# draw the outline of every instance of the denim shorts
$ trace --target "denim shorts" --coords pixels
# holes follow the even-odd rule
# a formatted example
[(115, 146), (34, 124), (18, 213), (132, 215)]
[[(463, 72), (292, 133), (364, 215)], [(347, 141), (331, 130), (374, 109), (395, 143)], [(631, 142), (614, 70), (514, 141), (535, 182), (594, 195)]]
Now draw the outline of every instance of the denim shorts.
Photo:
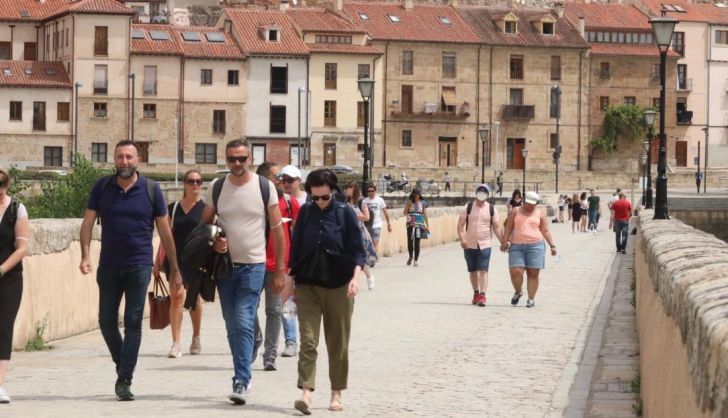
[(509, 267), (521, 267), (537, 269), (543, 269), (545, 266), (545, 241), (540, 241), (535, 243), (521, 244), (511, 244), (509, 251)]
[(376, 227), (378, 228), (370, 228), (369, 230), (371, 237), (373, 241), (380, 241), (381, 237), (381, 232), (382, 228), (380, 227)]
[(468, 272), (485, 271), (487, 272), (489, 268), (489, 264), (491, 253), (491, 248), (479, 249), (469, 249), (464, 249), (464, 256), (466, 261)]

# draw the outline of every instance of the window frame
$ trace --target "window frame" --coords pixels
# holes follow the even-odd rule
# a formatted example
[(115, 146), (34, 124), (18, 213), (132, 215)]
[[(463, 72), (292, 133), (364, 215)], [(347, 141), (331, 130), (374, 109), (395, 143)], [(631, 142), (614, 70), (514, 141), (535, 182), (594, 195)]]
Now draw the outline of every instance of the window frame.
[(61, 167), (63, 160), (63, 146), (44, 146), (43, 149), (44, 157), (43, 155), (44, 167)]
[(213, 70), (211, 69), (201, 69), (200, 76), (200, 85), (212, 85), (213, 83)]
[[(287, 109), (285, 105), (277, 105), (269, 104), (269, 133), (279, 133), (284, 134), (286, 133), (287, 117)], [(274, 110), (281, 112), (282, 109), (282, 116), (279, 114), (274, 116)]]
[(222, 109), (213, 109), (212, 130), (213, 134), (219, 134), (224, 135), (226, 132), (226, 110)]
[(599, 110), (602, 112), (606, 112), (608, 109), (610, 105), (610, 97), (608, 96), (600, 96), (599, 99)]
[[(108, 75), (108, 65), (104, 64), (94, 64), (94, 94), (108, 94), (108, 86), (109, 82)], [(103, 77), (97, 77), (103, 72)]]
[[(557, 81), (561, 80), (562, 75), (562, 71), (561, 56), (552, 55), (550, 65), (550, 79), (553, 81)], [(555, 63), (557, 63), (556, 68)]]
[[(94, 56), (108, 56), (108, 26), (95, 26), (94, 49)], [(54, 38), (55, 41), (55, 35)]]
[[(9, 121), (22, 121), (22, 120), (23, 108), (22, 110), (23, 101), (10, 101), (9, 108)], [(15, 118), (13, 117), (15, 112), (16, 113)]]
[(57, 102), (57, 122), (70, 122), (70, 102)]
[(148, 95), (153, 96), (157, 95), (157, 66), (144, 65), (144, 69), (143, 90), (143, 95)]
[(525, 78), (524, 63), (524, 55), (511, 55), (509, 58), (509, 78), (513, 80), (522, 80)]
[(507, 34), (517, 34), (517, 21), (507, 20), (505, 21), (504, 22), (504, 33)]
[(324, 109), (323, 113), (324, 121), (324, 127), (337, 127), (337, 104), (336, 100), (324, 100)]
[(143, 103), (143, 118), (146, 119), (157, 119), (157, 112), (156, 103)]
[(239, 86), (239, 70), (228, 70), (228, 77), (227, 75), (228, 82), (228, 86)]
[(402, 66), (401, 71), (402, 75), (413, 75), (414, 69), (414, 63), (413, 59), (414, 55), (414, 50), (402, 50), (402, 60), (401, 64)]
[(217, 143), (195, 143), (195, 164), (217, 164)]
[(457, 56), (456, 52), (448, 51), (442, 51), (442, 78), (457, 78)]
[[(357, 76), (359, 80), (362, 79), (366, 79), (371, 78), (371, 65), (369, 64), (358, 64), (357, 71)], [(366, 73), (364, 76), (362, 69), (366, 67)]]
[[(270, 94), (288, 94), (288, 66), (275, 66), (271, 65), (270, 70), (270, 88), (269, 90)], [(281, 80), (282, 74), (276, 74), (276, 72), (285, 73), (285, 78)]]
[(412, 134), (412, 130), (406, 129), (405, 131), (404, 128), (401, 132), (400, 139), (400, 146), (403, 148), (413, 148)]
[[(104, 163), (108, 162), (108, 143), (91, 143), (91, 158), (92, 162)], [(100, 157), (103, 156), (103, 159)], [(100, 149), (103, 148), (103, 150)]]
[(324, 76), (325, 84), (325, 89), (330, 90), (336, 90), (337, 86), (338, 68), (337, 63), (325, 63), (325, 78)]

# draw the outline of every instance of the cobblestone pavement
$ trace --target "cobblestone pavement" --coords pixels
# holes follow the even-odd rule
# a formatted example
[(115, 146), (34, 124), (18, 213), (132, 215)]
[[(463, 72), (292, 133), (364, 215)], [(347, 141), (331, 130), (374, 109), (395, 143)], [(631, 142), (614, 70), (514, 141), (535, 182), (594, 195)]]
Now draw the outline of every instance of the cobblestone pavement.
[[(323, 337), (319, 350), (318, 386), (314, 399), (314, 414), (330, 416), (459, 416), (526, 417), (560, 416), (565, 408), (592, 317), (601, 297), (614, 255), (614, 233), (608, 232), (603, 218), (600, 234), (572, 233), (570, 224), (551, 225), (562, 257), (559, 264), (548, 258), (534, 310), (525, 308), (525, 297), (515, 309), (509, 304), (513, 290), (508, 279), (506, 254), (493, 252), (487, 308), (470, 305), (471, 292), (460, 247), (454, 244), (423, 250), (419, 267), (406, 267), (404, 254), (384, 259), (376, 268), (377, 288), (367, 292), (365, 283), (356, 301), (351, 342), (349, 390), (344, 392), (345, 413), (327, 411), (329, 390)], [(226, 398), (230, 388), (231, 362), (219, 306), (206, 303), (203, 320), (202, 355), (171, 359), (165, 358), (171, 339), (169, 331), (150, 331), (146, 325), (133, 387), (137, 401), (120, 403), (113, 397), (114, 369), (100, 333), (94, 332), (55, 342), (53, 351), (15, 354), (5, 386), (15, 398), (10, 405), (0, 405), (0, 415), (10, 417), (41, 416), (198, 416), (202, 414), (264, 416), (297, 416), (292, 404), (299, 394), (296, 385), (296, 358), (279, 358), (277, 372), (263, 372), (260, 358), (254, 365), (252, 393), (246, 406), (234, 408)], [(185, 348), (190, 340), (190, 320), (185, 318), (182, 334)]]

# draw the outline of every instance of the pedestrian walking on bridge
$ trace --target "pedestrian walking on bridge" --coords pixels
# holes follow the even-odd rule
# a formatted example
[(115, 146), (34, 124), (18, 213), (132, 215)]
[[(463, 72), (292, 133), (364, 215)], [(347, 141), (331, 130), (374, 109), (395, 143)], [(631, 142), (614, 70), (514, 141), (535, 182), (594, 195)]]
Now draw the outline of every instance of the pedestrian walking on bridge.
[(509, 253), (509, 263), (511, 279), (515, 292), (511, 300), (512, 305), (517, 305), (522, 295), (523, 275), (525, 270), (527, 277), (527, 288), (528, 296), (527, 307), (531, 308), (535, 306), (534, 300), (539, 286), (539, 273), (545, 266), (545, 242), (547, 242), (553, 256), (557, 255), (556, 247), (551, 233), (548, 228), (548, 222), (545, 210), (537, 207), (540, 198), (537, 193), (530, 191), (526, 193), (523, 205), (510, 211), (507, 219), (501, 247), (501, 251)]
[(625, 255), (629, 229), (629, 222), (632, 211), (632, 206), (623, 191), (618, 194), (619, 199), (611, 205), (612, 211), (614, 215), (614, 228), (617, 252), (620, 252)]

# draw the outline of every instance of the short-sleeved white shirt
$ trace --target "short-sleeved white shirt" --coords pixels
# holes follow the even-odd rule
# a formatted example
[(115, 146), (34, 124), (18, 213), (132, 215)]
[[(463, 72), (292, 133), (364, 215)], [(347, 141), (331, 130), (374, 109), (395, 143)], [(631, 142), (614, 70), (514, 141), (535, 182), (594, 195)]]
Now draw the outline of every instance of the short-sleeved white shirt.
[[(266, 262), (265, 216), (265, 209), (262, 200), (259, 178), (257, 174), (253, 174), (252, 179), (242, 186), (235, 186), (228, 180), (229, 174), (224, 183), (219, 197), (217, 211), (220, 226), (225, 231), (232, 262), (250, 264)], [(269, 188), (270, 192), (268, 206), (278, 206), (278, 198), (274, 184), (269, 181)], [(207, 189), (205, 201), (213, 204), (213, 182)]]
[[(17, 213), (17, 219), (20, 219), (28, 217), (27, 209), (23, 204), (19, 202)], [(4, 209), (0, 215), (1, 220), (5, 213), (8, 209), (13, 198), (6, 195), (4, 204), (0, 205), (0, 207), (4, 207)]]
[(384, 200), (379, 195), (374, 198), (365, 198), (363, 203), (367, 205), (369, 209), (370, 216), (374, 216), (372, 224), (372, 228), (381, 228), (383, 223), (383, 209), (386, 209), (386, 204)]

